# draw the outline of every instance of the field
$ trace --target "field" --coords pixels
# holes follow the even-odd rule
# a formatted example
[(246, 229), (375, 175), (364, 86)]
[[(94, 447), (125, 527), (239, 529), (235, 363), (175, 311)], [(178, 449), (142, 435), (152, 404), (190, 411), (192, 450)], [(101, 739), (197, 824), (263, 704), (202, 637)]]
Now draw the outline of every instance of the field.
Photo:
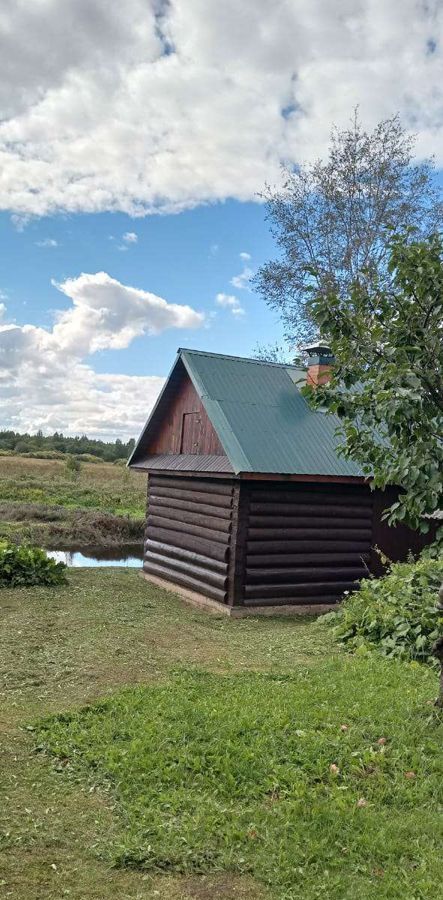
[(143, 522), (145, 511), (146, 478), (143, 474), (131, 471), (122, 466), (109, 463), (82, 463), (79, 473), (69, 473), (65, 460), (44, 460), (16, 456), (18, 457), (0, 457), (0, 537), (8, 537), (20, 541), (25, 539), (49, 548), (109, 547), (142, 540)]
[(434, 898), (441, 894), (442, 811), (442, 723), (432, 704), (437, 686), (436, 673), (416, 664), (393, 663), (371, 655), (348, 656), (331, 643), (330, 631), (310, 620), (266, 619), (232, 620), (192, 610), (172, 595), (147, 584), (133, 570), (70, 570), (68, 586), (0, 591), (0, 743), (3, 774), (0, 783), (0, 897), (46, 900), (109, 900), (299, 900), (356, 898)]

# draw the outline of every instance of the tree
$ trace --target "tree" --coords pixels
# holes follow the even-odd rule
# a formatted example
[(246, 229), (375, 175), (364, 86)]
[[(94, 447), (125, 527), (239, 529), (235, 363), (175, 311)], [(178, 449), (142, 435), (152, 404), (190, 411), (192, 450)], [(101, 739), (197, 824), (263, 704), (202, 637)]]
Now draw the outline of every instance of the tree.
[(388, 286), (390, 280), (388, 243), (391, 236), (415, 227), (423, 237), (435, 231), (443, 220), (443, 209), (435, 179), (433, 161), (413, 163), (414, 138), (407, 135), (397, 116), (384, 120), (371, 133), (364, 131), (356, 110), (350, 128), (332, 130), (328, 159), (293, 168), (284, 168), (283, 187), (276, 189), (267, 188), (264, 194), (272, 233), (281, 252), (280, 258), (267, 263), (256, 274), (255, 285), (269, 306), (279, 312), (285, 325), (287, 339), (294, 344), (314, 336), (307, 300), (311, 291), (325, 295), (334, 291), (343, 298), (348, 296), (351, 285), (361, 281), (368, 291)]
[(256, 344), (253, 353), (253, 358), (263, 361), (291, 365), (294, 361), (294, 354), (291, 359), (289, 347), (277, 342), (271, 344)]
[[(339, 292), (319, 293), (309, 306), (313, 321), (323, 334), (328, 334), (330, 346), (336, 358), (331, 383), (315, 391), (314, 405), (324, 405), (339, 416), (344, 439), (343, 452), (361, 465), (376, 487), (384, 488), (389, 483), (403, 488), (398, 499), (388, 512), (390, 522), (402, 520), (425, 532), (429, 526), (428, 516), (443, 508), (443, 245), (440, 236), (414, 241), (407, 235), (391, 239), (387, 270), (391, 281), (381, 278), (379, 291), (374, 293), (364, 281), (356, 281), (345, 297)], [(443, 541), (443, 527), (438, 536)]]

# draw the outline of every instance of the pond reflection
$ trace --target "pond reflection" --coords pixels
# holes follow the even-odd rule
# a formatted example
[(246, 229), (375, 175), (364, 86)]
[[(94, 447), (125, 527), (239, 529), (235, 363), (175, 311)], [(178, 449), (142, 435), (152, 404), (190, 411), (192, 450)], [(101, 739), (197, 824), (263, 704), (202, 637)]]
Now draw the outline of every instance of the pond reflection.
[(74, 550), (46, 550), (47, 556), (58, 562), (63, 562), (69, 567), (98, 567), (105, 566), (136, 567), (141, 568), (142, 562), (142, 549), (138, 547), (123, 547), (107, 550), (92, 548), (87, 548), (82, 551)]

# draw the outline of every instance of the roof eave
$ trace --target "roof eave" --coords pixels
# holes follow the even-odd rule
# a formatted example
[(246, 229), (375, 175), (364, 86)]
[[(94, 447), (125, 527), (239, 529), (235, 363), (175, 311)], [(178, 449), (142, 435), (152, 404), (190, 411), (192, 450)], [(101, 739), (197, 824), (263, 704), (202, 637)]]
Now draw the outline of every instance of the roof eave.
[(127, 467), (135, 468), (136, 466), (133, 460), (135, 460), (138, 452), (142, 444), (151, 422), (162, 400), (170, 380), (181, 357), (181, 351), (179, 350), (161, 391), (147, 419), (140, 435), (126, 464)]
[[(215, 430), (233, 470), (234, 474), (237, 475), (242, 471), (254, 471), (250, 463), (240, 445), (237, 438), (228, 423), (222, 409), (218, 405), (218, 414), (223, 421), (223, 428), (219, 427), (208, 404), (209, 399), (205, 393), (204, 385), (202, 384), (198, 375), (193, 369), (191, 360), (187, 356), (187, 350), (181, 350), (180, 357), (203, 405), (210, 421)], [(233, 454), (231, 448), (226, 447), (226, 436), (229, 435), (229, 441), (235, 445), (235, 454)]]
[(358, 484), (368, 484), (369, 480), (366, 476), (350, 475), (312, 474), (264, 472), (250, 471), (241, 471), (237, 473), (240, 480), (284, 481), (309, 482), (341, 483)]

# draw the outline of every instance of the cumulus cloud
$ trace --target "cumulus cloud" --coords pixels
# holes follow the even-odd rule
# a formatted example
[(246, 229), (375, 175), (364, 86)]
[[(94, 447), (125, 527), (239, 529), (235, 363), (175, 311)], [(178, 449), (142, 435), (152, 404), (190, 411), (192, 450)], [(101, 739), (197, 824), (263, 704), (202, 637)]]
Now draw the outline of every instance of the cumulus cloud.
[(83, 357), (99, 350), (126, 348), (134, 338), (143, 334), (155, 335), (169, 328), (197, 328), (202, 325), (204, 316), (187, 305), (171, 304), (164, 299), (144, 290), (124, 285), (104, 272), (93, 274), (83, 274), (76, 278), (68, 279), (62, 283), (54, 283), (58, 290), (72, 300), (72, 307), (57, 315), (57, 321), (52, 331), (52, 336), (58, 347), (67, 352)]
[[(41, 427), (45, 431), (61, 430), (72, 433), (86, 432), (107, 437), (134, 436), (139, 432), (164, 380), (155, 376), (133, 376), (109, 374), (97, 374), (86, 359), (100, 350), (126, 348), (136, 336), (157, 334), (169, 328), (199, 328), (203, 323), (203, 315), (186, 305), (173, 304), (149, 292), (122, 284), (105, 272), (70, 278), (55, 287), (72, 301), (70, 308), (57, 313), (55, 323), (50, 330), (27, 323), (23, 326), (12, 323), (0, 324), (0, 412), (3, 427), (33, 431)], [(0, 314), (5, 312), (4, 304), (0, 304)]]
[(175, 211), (233, 196), (241, 200), (254, 199), (265, 183), (278, 181), (280, 160), (299, 161), (323, 153), (332, 123), (343, 125), (358, 102), (363, 120), (370, 126), (383, 117), (399, 111), (406, 126), (418, 135), (418, 150), (424, 155), (432, 153), (443, 163), (443, 88), (442, 83), (443, 5), (437, 0), (335, 0), (280, 0), (276, 3), (258, 0), (132, 0), (120, 5), (105, 0), (39, 0), (6, 3), (0, 22), (1, 83), (0, 88), (0, 208), (12, 210), (20, 227), (28, 216), (55, 212), (121, 210), (135, 216), (157, 211)]
[(245, 314), (245, 311), (237, 297), (234, 295), (229, 295), (225, 293), (217, 293), (215, 302), (221, 307), (229, 309), (234, 316), (241, 316)]

